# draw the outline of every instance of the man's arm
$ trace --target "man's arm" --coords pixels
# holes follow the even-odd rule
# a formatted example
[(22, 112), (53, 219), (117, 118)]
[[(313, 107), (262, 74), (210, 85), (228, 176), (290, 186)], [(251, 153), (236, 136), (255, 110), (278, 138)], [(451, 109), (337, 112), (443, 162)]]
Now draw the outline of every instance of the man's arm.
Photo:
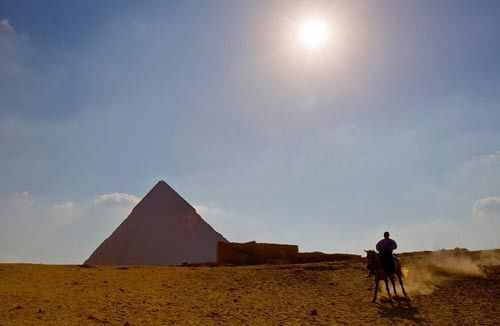
[(393, 239), (392, 241), (392, 250), (393, 250), (397, 249), (397, 244)]

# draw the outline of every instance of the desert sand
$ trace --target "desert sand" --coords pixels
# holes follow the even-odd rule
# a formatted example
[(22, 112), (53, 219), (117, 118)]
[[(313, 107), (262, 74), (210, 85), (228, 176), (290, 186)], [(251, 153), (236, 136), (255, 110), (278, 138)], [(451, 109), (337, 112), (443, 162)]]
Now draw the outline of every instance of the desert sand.
[(499, 251), (443, 253), (401, 255), (404, 266), (410, 270), (406, 281), (412, 302), (399, 301), (392, 306), (381, 297), (377, 303), (370, 302), (374, 279), (365, 277), (366, 269), (365, 260), (295, 265), (271, 265), (224, 267), (100, 266), (13, 264), (0, 264), (0, 325), (50, 324), (67, 325), (87, 324), (132, 325), (144, 324), (215, 325), (221, 324), (242, 325), (386, 325), (390, 324), (413, 325), (417, 324), (454, 325), (497, 325), (500, 318), (500, 278)]

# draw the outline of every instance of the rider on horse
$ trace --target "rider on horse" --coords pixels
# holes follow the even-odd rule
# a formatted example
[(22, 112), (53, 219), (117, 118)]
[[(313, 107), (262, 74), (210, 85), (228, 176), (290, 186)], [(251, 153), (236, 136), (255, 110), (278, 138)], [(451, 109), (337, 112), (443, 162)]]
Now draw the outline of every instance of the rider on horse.
[(401, 267), (401, 262), (398, 257), (393, 256), (393, 251), (398, 247), (394, 240), (389, 238), (390, 234), (386, 231), (384, 234), (384, 238), (377, 243), (376, 248), (379, 253), (378, 254), (372, 250), (365, 251), (367, 254), (367, 268), (369, 272), (366, 276), (375, 276), (375, 284), (372, 302), (376, 301), (379, 284), (380, 280), (384, 280), (387, 293), (392, 304), (392, 300), (388, 283), (389, 279), (392, 284), (394, 292), (394, 296), (397, 297), (395, 282), (395, 277), (397, 276), (403, 292), (404, 296), (408, 299), (406, 291), (403, 284), (403, 275)]
[(376, 249), (379, 253), (381, 261), (382, 266), (388, 275), (392, 275), (395, 274), (395, 265), (393, 257), (393, 250), (397, 249), (397, 244), (394, 240), (389, 238), (390, 234), (386, 231), (384, 234), (384, 239), (380, 240), (376, 245)]
[[(395, 265), (393, 255), (393, 250), (397, 249), (397, 244), (394, 240), (389, 238), (390, 234), (386, 231), (384, 234), (384, 238), (378, 242), (375, 249), (379, 252), (380, 260), (382, 267), (387, 274), (388, 275), (393, 275), (395, 272)], [(370, 277), (374, 275), (373, 266), (369, 268), (368, 274), (366, 274), (366, 277)]]

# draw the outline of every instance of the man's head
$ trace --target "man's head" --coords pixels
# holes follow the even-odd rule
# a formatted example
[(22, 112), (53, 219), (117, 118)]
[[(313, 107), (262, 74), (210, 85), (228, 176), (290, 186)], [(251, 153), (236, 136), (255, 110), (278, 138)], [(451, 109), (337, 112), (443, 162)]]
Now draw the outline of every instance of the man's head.
[(384, 238), (387, 239), (388, 239), (390, 235), (388, 231), (385, 231), (384, 234)]

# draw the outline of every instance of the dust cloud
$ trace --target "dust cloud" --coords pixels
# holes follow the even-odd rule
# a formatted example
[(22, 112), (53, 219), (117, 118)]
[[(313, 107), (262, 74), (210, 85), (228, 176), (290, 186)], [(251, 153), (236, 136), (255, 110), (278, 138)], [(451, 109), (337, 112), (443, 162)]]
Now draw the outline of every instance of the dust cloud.
[(414, 259), (405, 264), (405, 258), (402, 258), (402, 269), (405, 276), (405, 285), (410, 295), (423, 295), (430, 294), (442, 284), (450, 280), (455, 276), (462, 277), (485, 277), (488, 267), (500, 265), (500, 251), (496, 250), (488, 250), (477, 252), (470, 252), (465, 249), (457, 249), (453, 250), (443, 250), (430, 253)]

